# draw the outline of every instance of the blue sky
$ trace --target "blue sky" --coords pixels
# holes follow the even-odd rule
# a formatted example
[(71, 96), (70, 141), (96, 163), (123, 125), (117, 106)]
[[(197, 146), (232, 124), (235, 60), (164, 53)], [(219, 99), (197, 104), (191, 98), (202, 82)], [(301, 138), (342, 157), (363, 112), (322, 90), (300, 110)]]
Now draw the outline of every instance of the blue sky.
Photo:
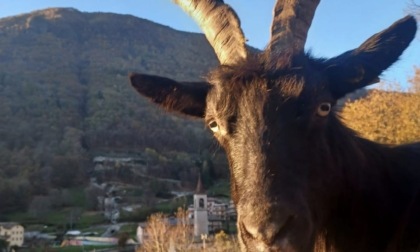
[[(373, 34), (386, 28), (398, 19), (406, 15), (410, 10), (410, 0), (323, 0), (318, 7), (309, 35), (306, 47), (316, 56), (331, 57), (356, 47)], [(169, 0), (14, 0), (12, 1), (1, 1), (0, 6), (0, 18), (29, 12), (50, 7), (72, 7), (82, 11), (93, 12), (108, 12), (129, 14), (169, 26), (179, 30), (201, 32), (193, 21)], [(250, 45), (263, 49), (268, 41), (272, 15), (272, 9), (276, 0), (224, 0), (237, 11), (242, 23), (242, 27)], [(413, 75), (413, 65), (420, 66), (420, 34), (402, 56), (400, 61), (395, 64), (382, 76), (384, 80), (405, 83), (408, 76)]]

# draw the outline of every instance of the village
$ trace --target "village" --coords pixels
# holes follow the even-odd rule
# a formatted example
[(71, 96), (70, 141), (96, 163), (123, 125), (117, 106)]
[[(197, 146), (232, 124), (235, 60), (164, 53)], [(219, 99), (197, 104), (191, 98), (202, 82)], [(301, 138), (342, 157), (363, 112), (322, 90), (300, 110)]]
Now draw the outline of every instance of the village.
[[(0, 251), (20, 251), (33, 248), (40, 244), (44, 247), (60, 248), (69, 247), (79, 247), (83, 250), (92, 246), (99, 249), (101, 248), (111, 251), (117, 247), (124, 246), (128, 251), (132, 251), (141, 247), (149, 237), (147, 226), (147, 222), (135, 223), (119, 222), (120, 212), (131, 208), (128, 206), (120, 205), (121, 196), (113, 196), (115, 193), (109, 193), (107, 197), (97, 199), (102, 201), (104, 218), (108, 220), (108, 224), (100, 225), (106, 230), (102, 233), (94, 232), (84, 232), (80, 230), (68, 230), (62, 238), (53, 233), (35, 232), (26, 230), (21, 224), (14, 222), (0, 222), (0, 241), (6, 241), (3, 245), (0, 242)], [(185, 211), (187, 219), (187, 223), (192, 232), (192, 239), (199, 247), (213, 235), (219, 232), (230, 232), (235, 229), (236, 213), (235, 207), (232, 201), (225, 198), (208, 197), (199, 176), (195, 192), (184, 193), (184, 196), (192, 193), (193, 199), (193, 204), (189, 205)], [(182, 220), (178, 220), (176, 216), (168, 215), (165, 218), (169, 226), (175, 226)], [(129, 235), (121, 236), (121, 230), (128, 226), (135, 228), (135, 235)]]

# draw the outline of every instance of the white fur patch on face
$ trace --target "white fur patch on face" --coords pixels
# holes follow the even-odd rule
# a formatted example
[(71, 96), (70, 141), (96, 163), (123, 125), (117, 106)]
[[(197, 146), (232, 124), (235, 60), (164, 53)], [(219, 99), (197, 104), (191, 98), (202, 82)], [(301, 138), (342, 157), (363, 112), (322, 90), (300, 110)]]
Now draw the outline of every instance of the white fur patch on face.
[(228, 132), (225, 127), (220, 127), (219, 125), (219, 133), (221, 136), (225, 136), (229, 133)]

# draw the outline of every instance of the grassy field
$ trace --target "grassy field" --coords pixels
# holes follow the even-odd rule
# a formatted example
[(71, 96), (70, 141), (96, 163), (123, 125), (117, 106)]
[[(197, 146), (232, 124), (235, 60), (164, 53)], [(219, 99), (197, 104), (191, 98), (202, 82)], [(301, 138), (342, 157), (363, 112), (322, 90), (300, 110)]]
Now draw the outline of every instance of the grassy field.
[(98, 212), (92, 212), (86, 211), (86, 199), (84, 189), (80, 187), (68, 189), (69, 193), (69, 200), (66, 207), (57, 209), (51, 208), (41, 214), (36, 215), (36, 216), (28, 212), (20, 212), (8, 214), (5, 218), (9, 221), (12, 221), (20, 223), (28, 230), (35, 231), (54, 232), (57, 227), (64, 228), (76, 228), (81, 229), (89, 227), (96, 224), (104, 223), (105, 221), (102, 214)]
[(130, 237), (134, 237), (136, 235), (138, 224), (134, 224), (134, 223), (132, 224), (128, 224), (124, 225), (120, 228), (119, 233), (128, 233)]
[(51, 211), (48, 215), (41, 219), (36, 218), (32, 217), (30, 213), (16, 213), (8, 215), (8, 219), (20, 223), (25, 226), (25, 230), (31, 231), (54, 232), (58, 229), (85, 229), (90, 227), (93, 225), (101, 224), (107, 222), (104, 218), (102, 213), (98, 212), (92, 212), (84, 211), (78, 208), (65, 208), (62, 209)]

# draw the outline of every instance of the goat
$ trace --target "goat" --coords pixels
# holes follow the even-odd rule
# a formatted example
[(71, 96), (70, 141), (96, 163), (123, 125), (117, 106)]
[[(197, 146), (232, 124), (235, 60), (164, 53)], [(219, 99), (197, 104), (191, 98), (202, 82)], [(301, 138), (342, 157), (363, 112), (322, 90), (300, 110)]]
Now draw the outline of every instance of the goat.
[(360, 137), (340, 121), (336, 109), (336, 101), (351, 92), (379, 81), (380, 74), (394, 63), (415, 37), (417, 26), (414, 17), (408, 16), (399, 20), (386, 29), (372, 36), (357, 48), (330, 59), (318, 59), (303, 51), (307, 33), (320, 0), (278, 0), (275, 5), (270, 42), (263, 52), (250, 52), (247, 48), (239, 20), (233, 9), (221, 0), (175, 0), (201, 27), (220, 61), (220, 66), (209, 73), (206, 81), (190, 82), (180, 82), (164, 77), (133, 73), (130, 77), (133, 87), (141, 94), (167, 110), (203, 119), (227, 154), (231, 177), (231, 193), (238, 212), (238, 236), (242, 251), (312, 251), (321, 245), (329, 251), (411, 251), (420, 248), (420, 143), (393, 147), (376, 143)]

